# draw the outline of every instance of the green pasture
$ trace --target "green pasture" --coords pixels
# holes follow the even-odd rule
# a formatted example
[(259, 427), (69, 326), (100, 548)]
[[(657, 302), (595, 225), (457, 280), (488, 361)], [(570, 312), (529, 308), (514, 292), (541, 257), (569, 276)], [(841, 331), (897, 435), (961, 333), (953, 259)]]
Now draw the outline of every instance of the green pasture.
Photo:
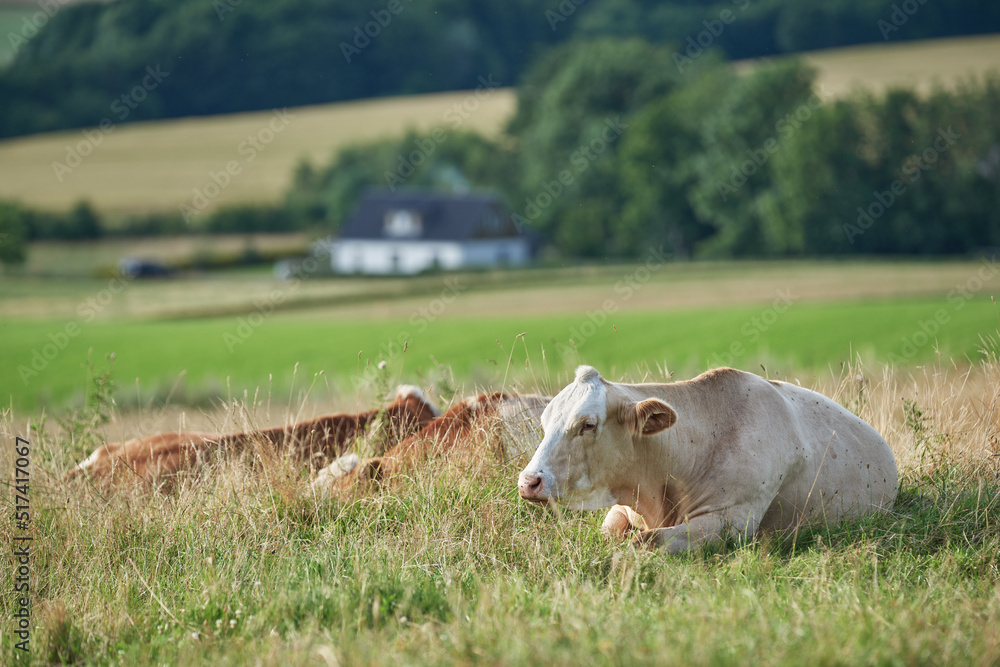
[[(355, 497), (331, 498), (316, 494), (297, 462), (267, 457), (217, 464), (168, 493), (110, 492), (86, 483), (67, 488), (59, 476), (101, 440), (85, 413), (66, 427), (78, 435), (32, 435), (30, 644), (27, 655), (16, 650), (13, 632), (0, 633), (2, 664), (227, 665), (739, 665), (996, 665), (1000, 659), (1000, 498), (996, 457), (984, 458), (979, 411), (996, 408), (975, 382), (995, 386), (999, 368), (994, 360), (976, 368), (976, 381), (946, 376), (936, 401), (921, 404), (929, 413), (953, 415), (945, 422), (911, 413), (907, 431), (891, 438), (897, 452), (921, 448), (921, 466), (902, 469), (900, 493), (893, 509), (878, 516), (736, 539), (680, 556), (632, 548), (627, 540), (602, 540), (599, 528), (604, 514), (530, 505), (519, 498), (514, 479), (523, 462), (486, 462), (481, 471), (453, 460), (423, 465), (386, 486), (360, 489)], [(916, 387), (882, 387), (875, 383), (872, 405), (897, 407)], [(15, 595), (0, 596), (0, 613), (9, 620), (21, 610)], [(14, 470), (14, 447), (0, 449), (0, 468)], [(19, 568), (13, 548), (0, 561), (9, 573)], [(17, 432), (7, 415), (0, 413), (0, 429)]]
[[(106, 367), (105, 355), (115, 354), (114, 371), (121, 398), (141, 403), (173, 393), (173, 400), (200, 402), (217, 397), (240, 397), (243, 390), (273, 392), (284, 397), (318, 382), (316, 391), (338, 393), (357, 389), (357, 383), (437, 382), (446, 366), (460, 383), (500, 386), (505, 376), (556, 390), (576, 363), (591, 363), (610, 376), (661, 377), (663, 368), (684, 377), (722, 364), (782, 376), (786, 373), (818, 371), (855, 359), (911, 365), (938, 359), (978, 359), (982, 337), (997, 333), (997, 311), (987, 295), (977, 295), (968, 300), (940, 297), (793, 304), (781, 313), (770, 306), (696, 308), (602, 314), (597, 310), (575, 314), (488, 317), (392, 318), (383, 320), (349, 319), (290, 313), (156, 321), (4, 321), (0, 326), (0, 393), (19, 409), (56, 408), (81, 399), (89, 376), (88, 357), (99, 370)], [(372, 369), (382, 360), (389, 362), (383, 376)]]
[[(633, 267), (546, 269), (502, 276), (447, 275), (467, 287), (436, 319), (430, 312), (445, 278), (304, 281), (295, 291), (260, 274), (240, 272), (131, 285), (90, 322), (79, 307), (114, 284), (106, 280), (24, 277), (0, 282), (0, 397), (13, 411), (0, 410), (0, 430), (32, 439), (32, 640), (29, 661), (35, 664), (533, 664), (542, 655), (553, 664), (994, 664), (998, 663), (998, 466), (990, 416), (996, 408), (997, 355), (982, 360), (982, 338), (996, 337), (1000, 322), (980, 263), (671, 263), (626, 301), (612, 286)], [(305, 471), (289, 458), (218, 461), (168, 494), (112, 493), (86, 483), (68, 491), (60, 476), (106, 439), (99, 398), (78, 412), (64, 409), (83, 398), (94, 369), (104, 372), (113, 353), (118, 406), (114, 432), (130, 437), (155, 424), (162, 403), (206, 405), (230, 397), (252, 418), (265, 405), (296, 407), (307, 391), (310, 405), (358, 405), (401, 381), (436, 387), (435, 398), (506, 386), (556, 392), (580, 361), (597, 365), (606, 376), (658, 380), (668, 371), (681, 379), (722, 363), (817, 387), (845, 362), (896, 363), (904, 369), (884, 383), (875, 372), (860, 414), (880, 426), (901, 463), (900, 495), (892, 511), (873, 518), (738, 539), (677, 558), (600, 538), (602, 514), (532, 506), (519, 499), (514, 479), (523, 462), (445, 460), (420, 467), (386, 486), (331, 499), (315, 492)], [(269, 315), (248, 306), (254, 297), (283, 287), (290, 297)], [(15, 650), (9, 632), (0, 636), (0, 662), (13, 664)], [(17, 609), (10, 596), (0, 598), (0, 613), (11, 619)], [(231, 417), (227, 409), (205, 408), (213, 425)], [(13, 470), (14, 448), (2, 449), (0, 468)], [(786, 305), (776, 297), (789, 286), (799, 298)], [(15, 571), (13, 550), (1, 566)], [(918, 366), (937, 361), (929, 378)], [(25, 418), (48, 425), (26, 430)]]

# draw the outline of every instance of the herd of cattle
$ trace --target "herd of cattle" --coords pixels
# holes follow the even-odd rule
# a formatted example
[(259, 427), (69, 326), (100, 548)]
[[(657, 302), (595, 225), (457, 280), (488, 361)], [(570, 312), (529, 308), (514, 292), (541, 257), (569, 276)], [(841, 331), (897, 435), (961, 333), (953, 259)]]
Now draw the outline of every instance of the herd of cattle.
[[(802, 387), (731, 369), (715, 369), (688, 381), (663, 384), (624, 384), (607, 381), (592, 367), (580, 366), (573, 381), (554, 397), (493, 392), (460, 401), (442, 414), (416, 387), (400, 386), (394, 400), (384, 408), (363, 413), (326, 416), (288, 426), (240, 433), (168, 433), (100, 447), (66, 475), (70, 479), (86, 479), (110, 489), (128, 482), (165, 490), (179, 473), (258, 446), (320, 468), (312, 483), (317, 492), (343, 491), (362, 483), (381, 483), (431, 460), (486, 447), (505, 462), (532, 457), (517, 479), (521, 498), (538, 504), (559, 503), (578, 509), (610, 508), (602, 528), (607, 535), (625, 536), (637, 529), (636, 541), (678, 553), (721, 539), (728, 531), (750, 537), (760, 530), (792, 528), (805, 523), (853, 518), (892, 507), (898, 487), (897, 466), (890, 448), (874, 428), (832, 400)], [(350, 449), (367, 433), (384, 454), (363, 461)]]

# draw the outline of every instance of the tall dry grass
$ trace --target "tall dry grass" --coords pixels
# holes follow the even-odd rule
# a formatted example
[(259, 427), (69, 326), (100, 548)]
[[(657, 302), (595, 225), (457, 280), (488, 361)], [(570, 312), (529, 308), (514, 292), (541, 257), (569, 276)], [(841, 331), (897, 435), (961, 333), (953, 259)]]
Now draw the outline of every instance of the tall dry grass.
[[(458, 458), (421, 467), (380, 488), (369, 487), (350, 497), (319, 497), (313, 492), (307, 472), (274, 452), (256, 450), (185, 477), (167, 494), (63, 485), (59, 477), (109, 431), (116, 434), (177, 423), (178, 413), (122, 415), (105, 403), (106, 424), (92, 414), (76, 415), (61, 427), (53, 420), (29, 426), (4, 412), (2, 470), (11, 480), (13, 437), (26, 436), (32, 441), (32, 655), (35, 664), (251, 664), (630, 663), (963, 663), (995, 664), (1000, 658), (1000, 450), (997, 443), (1000, 361), (993, 357), (979, 365), (903, 369), (854, 367), (834, 370), (809, 385), (850, 407), (884, 435), (901, 465), (901, 496), (887, 515), (790, 535), (766, 535), (676, 559), (601, 540), (600, 513), (545, 510), (519, 501), (514, 482), (521, 462), (503, 462), (491, 455)], [(307, 400), (279, 408), (252, 400), (183, 419), (190, 427), (255, 426), (323, 409)], [(3, 571), (11, 573), (13, 525), (0, 521)], [(6, 664), (18, 657), (6, 631), (0, 651)], [(0, 612), (7, 623), (15, 607), (9, 591)]]

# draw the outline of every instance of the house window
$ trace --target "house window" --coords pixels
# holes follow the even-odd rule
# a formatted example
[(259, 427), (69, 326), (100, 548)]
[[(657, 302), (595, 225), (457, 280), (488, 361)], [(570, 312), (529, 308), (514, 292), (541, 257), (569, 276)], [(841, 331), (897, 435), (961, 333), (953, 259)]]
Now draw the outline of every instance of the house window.
[(384, 231), (386, 235), (397, 238), (414, 237), (420, 236), (422, 232), (422, 222), (419, 213), (415, 211), (403, 209), (391, 210), (386, 213), (384, 221)]

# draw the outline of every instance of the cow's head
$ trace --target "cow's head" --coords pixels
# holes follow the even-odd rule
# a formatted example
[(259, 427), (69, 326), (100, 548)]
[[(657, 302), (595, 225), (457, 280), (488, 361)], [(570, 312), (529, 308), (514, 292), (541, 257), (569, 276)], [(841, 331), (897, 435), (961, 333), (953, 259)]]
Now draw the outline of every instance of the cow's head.
[(530, 462), (519, 475), (519, 491), (522, 498), (535, 502), (557, 501), (576, 509), (595, 509), (612, 506), (618, 502), (612, 492), (628, 474), (629, 467), (637, 464), (635, 453), (637, 439), (658, 433), (674, 425), (678, 416), (666, 403), (654, 398), (637, 401), (619, 386), (605, 382), (594, 368), (582, 366), (577, 369), (575, 380), (558, 394), (542, 413), (543, 439)]
[(390, 447), (418, 432), (435, 419), (441, 416), (441, 411), (427, 400), (420, 388), (409, 385), (402, 385), (398, 387), (395, 400), (384, 409), (384, 417), (388, 420), (389, 432), (389, 441), (386, 446)]
[(442, 415), (441, 411), (427, 400), (420, 388), (412, 385), (401, 385), (397, 387), (396, 397), (389, 408), (398, 407), (407, 409), (412, 414), (416, 416), (421, 421), (430, 421)]

